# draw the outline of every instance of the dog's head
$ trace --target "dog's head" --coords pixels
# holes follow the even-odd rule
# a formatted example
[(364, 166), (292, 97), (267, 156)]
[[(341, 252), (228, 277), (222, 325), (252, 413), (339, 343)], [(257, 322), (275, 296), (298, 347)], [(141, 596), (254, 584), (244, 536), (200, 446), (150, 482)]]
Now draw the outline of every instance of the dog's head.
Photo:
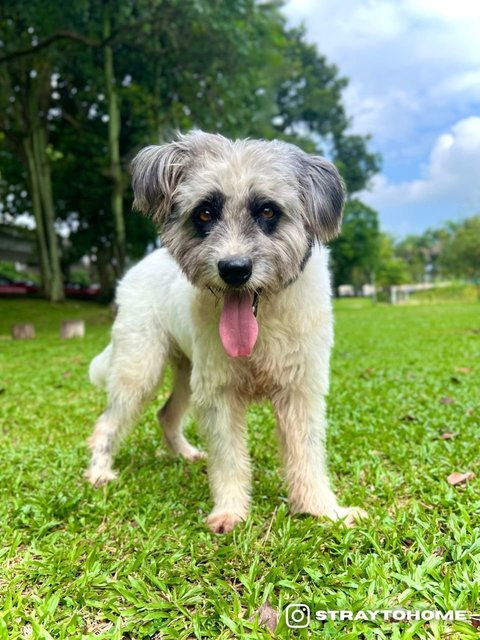
[(335, 167), (324, 158), (307, 154), (295, 146), (279, 141), (242, 140), (233, 142), (221, 136), (195, 131), (169, 144), (144, 148), (132, 162), (132, 183), (135, 197), (134, 206), (141, 211), (148, 213), (162, 226), (162, 243), (169, 251), (192, 284), (198, 287), (205, 287), (225, 298), (219, 332), (229, 355), (249, 355), (256, 339), (254, 310), (259, 296), (277, 292), (296, 280), (305, 266), (315, 241), (325, 242), (338, 234), (344, 200), (343, 184)]

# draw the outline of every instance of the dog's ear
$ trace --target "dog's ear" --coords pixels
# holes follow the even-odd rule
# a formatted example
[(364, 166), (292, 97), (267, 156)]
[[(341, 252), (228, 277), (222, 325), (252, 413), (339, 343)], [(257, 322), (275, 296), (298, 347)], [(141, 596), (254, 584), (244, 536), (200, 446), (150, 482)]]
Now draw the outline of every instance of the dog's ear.
[(170, 211), (175, 190), (190, 159), (189, 146), (186, 135), (178, 140), (168, 144), (156, 146), (152, 145), (141, 150), (131, 162), (132, 184), (135, 198), (133, 204), (134, 208), (144, 213), (150, 214), (154, 221), (160, 223), (164, 221)]
[(345, 190), (343, 181), (337, 169), (331, 162), (320, 156), (312, 156), (302, 153), (299, 171), (299, 179), (301, 190), (301, 195), (304, 202), (307, 229), (315, 238), (322, 242), (326, 242), (336, 237), (340, 230), (343, 209), (345, 198)]

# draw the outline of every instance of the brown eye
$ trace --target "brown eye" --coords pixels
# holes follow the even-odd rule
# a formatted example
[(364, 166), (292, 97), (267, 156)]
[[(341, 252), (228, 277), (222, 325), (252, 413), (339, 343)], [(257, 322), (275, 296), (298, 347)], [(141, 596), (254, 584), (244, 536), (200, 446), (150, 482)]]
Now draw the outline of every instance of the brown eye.
[(208, 209), (204, 209), (197, 214), (197, 218), (202, 222), (206, 223), (211, 221), (213, 216), (212, 217), (212, 212)]
[(273, 219), (275, 215), (274, 211), (269, 207), (264, 207), (260, 212), (260, 214), (264, 219), (269, 220)]

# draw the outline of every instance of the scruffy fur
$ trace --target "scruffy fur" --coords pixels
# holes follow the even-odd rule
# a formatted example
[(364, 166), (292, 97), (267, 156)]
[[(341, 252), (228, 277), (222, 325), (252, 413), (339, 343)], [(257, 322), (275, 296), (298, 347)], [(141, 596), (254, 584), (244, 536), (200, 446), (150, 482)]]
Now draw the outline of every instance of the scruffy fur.
[[(149, 147), (141, 151), (131, 165), (136, 208), (151, 215), (162, 226), (162, 246), (130, 270), (117, 287), (118, 314), (113, 327), (111, 343), (90, 365), (91, 382), (106, 385), (109, 402), (89, 441), (92, 455), (86, 478), (96, 486), (116, 478), (111, 459), (126, 432), (160, 384), (167, 360), (173, 366), (174, 384), (170, 398), (157, 415), (169, 449), (189, 460), (205, 456), (188, 442), (182, 432), (182, 418), (191, 403), (207, 440), (209, 478), (214, 505), (207, 521), (213, 532), (227, 532), (247, 516), (250, 499), (251, 471), (246, 442), (245, 409), (250, 402), (268, 398), (274, 407), (291, 511), (351, 521), (363, 513), (360, 509), (339, 507), (328, 481), (324, 447), (326, 425), (325, 404), (329, 378), (329, 354), (334, 339), (326, 249), (320, 244), (335, 236), (339, 229), (344, 196), (341, 180), (334, 166), (323, 158), (308, 155), (295, 146), (276, 141), (230, 141), (221, 136), (195, 131), (166, 145)], [(219, 321), (224, 297), (231, 287), (220, 277), (218, 261), (243, 255), (253, 262), (251, 277), (240, 289), (257, 294), (259, 336), (250, 357), (228, 357), (219, 338)], [(217, 220), (206, 232), (194, 224), (195, 212), (206, 204), (217, 209)], [(255, 212), (266, 203), (275, 209), (275, 223), (262, 223)]]

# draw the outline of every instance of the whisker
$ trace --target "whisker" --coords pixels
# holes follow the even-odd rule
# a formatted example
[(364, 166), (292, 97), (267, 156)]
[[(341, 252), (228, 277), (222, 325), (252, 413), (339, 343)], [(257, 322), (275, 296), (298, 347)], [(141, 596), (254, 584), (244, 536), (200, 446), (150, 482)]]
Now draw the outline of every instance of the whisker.
[(217, 295), (213, 288), (207, 285), (207, 289), (212, 293), (217, 300), (219, 299), (219, 295), (218, 297)]

